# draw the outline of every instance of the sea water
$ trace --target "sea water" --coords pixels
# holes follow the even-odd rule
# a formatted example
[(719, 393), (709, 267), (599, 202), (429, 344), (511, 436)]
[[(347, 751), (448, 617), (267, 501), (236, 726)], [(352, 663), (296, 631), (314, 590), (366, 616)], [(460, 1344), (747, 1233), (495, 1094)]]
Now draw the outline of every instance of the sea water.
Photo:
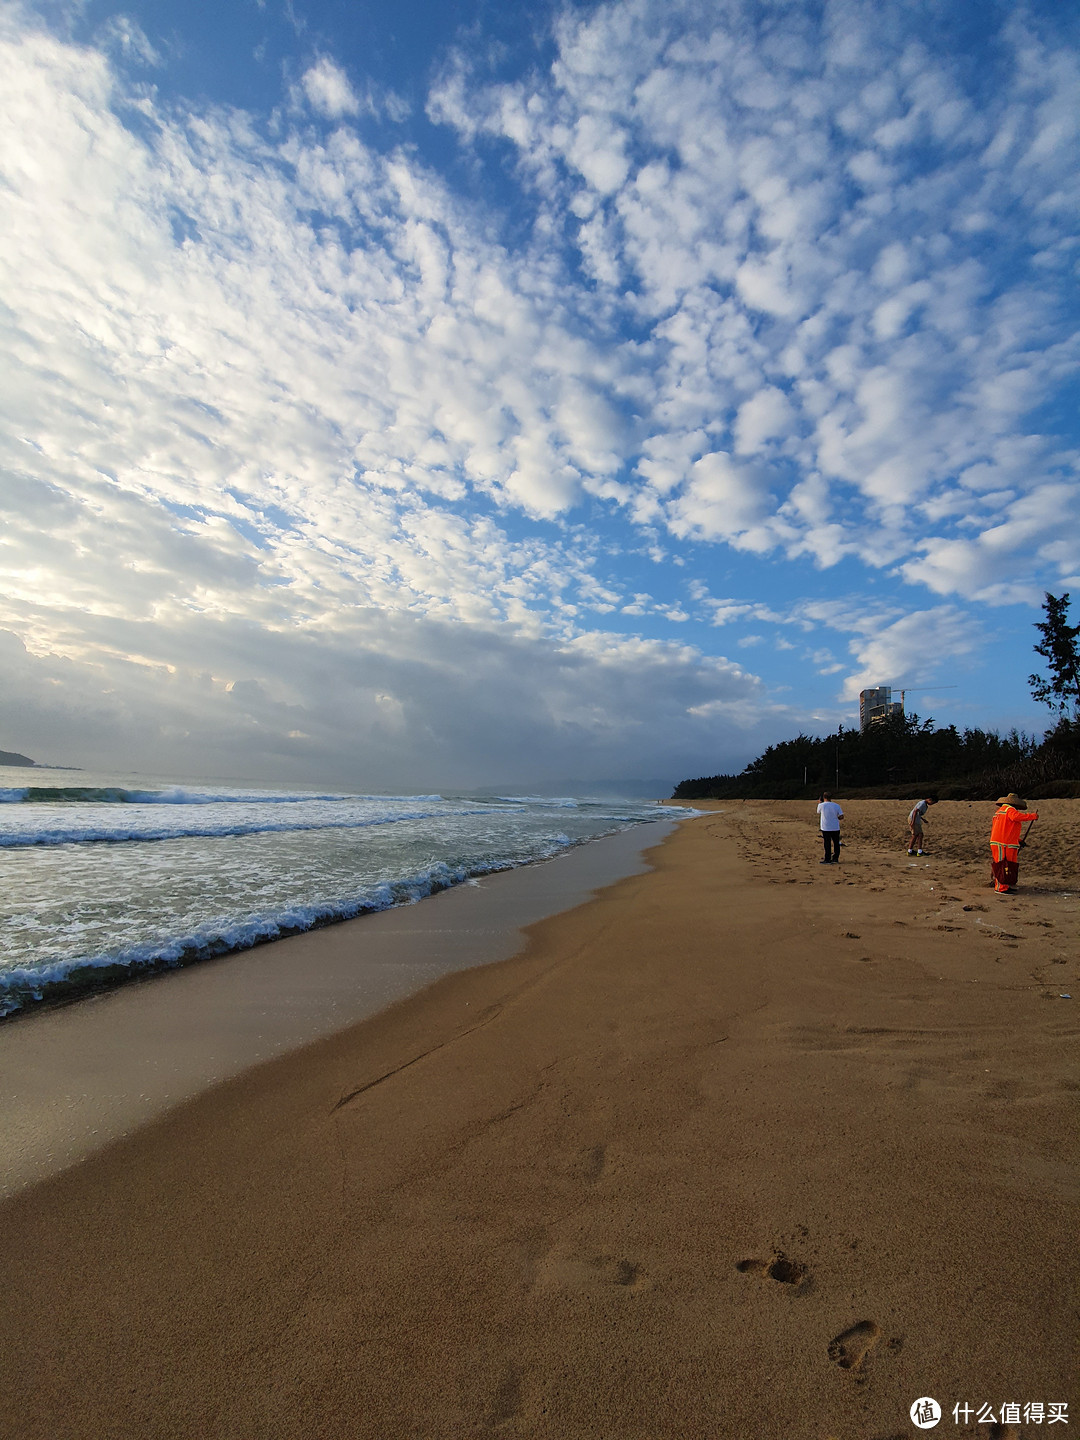
[(672, 810), (648, 802), (597, 798), (458, 794), (386, 795), (220, 784), (194, 784), (143, 776), (0, 767), (0, 1015), (149, 972), (242, 949), (282, 935), (416, 900), (479, 875), (552, 857), (571, 846), (648, 821), (671, 818)]

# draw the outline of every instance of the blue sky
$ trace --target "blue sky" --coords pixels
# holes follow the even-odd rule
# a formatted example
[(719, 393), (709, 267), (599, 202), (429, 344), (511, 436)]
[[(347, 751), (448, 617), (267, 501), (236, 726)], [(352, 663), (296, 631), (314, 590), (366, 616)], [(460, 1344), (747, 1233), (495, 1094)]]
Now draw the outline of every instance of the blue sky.
[(207, 3), (0, 3), (3, 333), (0, 746), (67, 763), (399, 788), (698, 774), (739, 767), (772, 740), (853, 722), (863, 684), (908, 685), (909, 707), (959, 725), (1044, 727), (1026, 685), (1043, 591), (1080, 590), (1076, 323), (1080, 26), (1071, 6), (638, 0), (590, 5)]

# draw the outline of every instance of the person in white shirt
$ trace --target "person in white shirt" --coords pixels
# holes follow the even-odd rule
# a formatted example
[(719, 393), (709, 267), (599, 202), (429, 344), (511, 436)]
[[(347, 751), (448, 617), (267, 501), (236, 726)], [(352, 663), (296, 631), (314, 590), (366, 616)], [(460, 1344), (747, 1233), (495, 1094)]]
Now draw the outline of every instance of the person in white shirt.
[(843, 817), (842, 807), (831, 799), (831, 795), (826, 791), (822, 796), (817, 808), (824, 847), (824, 858), (819, 864), (839, 863), (840, 835), (840, 822)]

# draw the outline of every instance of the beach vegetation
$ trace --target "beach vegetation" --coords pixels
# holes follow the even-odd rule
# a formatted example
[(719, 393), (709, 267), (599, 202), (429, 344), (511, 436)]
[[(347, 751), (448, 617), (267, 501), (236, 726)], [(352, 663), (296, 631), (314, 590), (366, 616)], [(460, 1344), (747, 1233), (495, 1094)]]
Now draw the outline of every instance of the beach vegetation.
[(1064, 716), (1042, 738), (1014, 729), (1005, 734), (978, 728), (936, 727), (932, 718), (894, 713), (862, 731), (842, 728), (823, 737), (804, 734), (770, 746), (741, 772), (686, 779), (675, 787), (672, 799), (735, 798), (806, 799), (827, 788), (854, 798), (920, 798), (931, 791), (944, 799), (992, 799), (1011, 790), (1044, 798), (1080, 796), (1080, 722)]
[(1054, 710), (1063, 718), (1080, 719), (1080, 625), (1071, 626), (1069, 622), (1069, 592), (1057, 597), (1046, 591), (1043, 609), (1046, 618), (1035, 626), (1042, 639), (1034, 648), (1047, 662), (1050, 678), (1034, 673), (1029, 676), (1029, 684), (1034, 699)]

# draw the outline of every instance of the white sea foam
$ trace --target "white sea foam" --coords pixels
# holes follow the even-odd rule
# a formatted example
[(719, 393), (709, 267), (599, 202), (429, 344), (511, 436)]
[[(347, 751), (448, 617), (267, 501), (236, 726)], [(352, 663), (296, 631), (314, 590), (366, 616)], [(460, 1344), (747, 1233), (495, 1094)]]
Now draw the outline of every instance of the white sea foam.
[(160, 790), (146, 789), (129, 789), (119, 786), (37, 786), (0, 787), (0, 804), (46, 803), (51, 804), (111, 804), (201, 805), (234, 803), (255, 804), (291, 804), (315, 801), (340, 802), (369, 801), (383, 803), (398, 801), (440, 803), (443, 798), (440, 794), (406, 796), (358, 795), (347, 793), (290, 792), (278, 793), (250, 790), (205, 789), (171, 786)]
[(440, 794), (420, 795), (360, 795), (342, 792), (317, 793), (293, 792), (276, 793), (253, 790), (237, 790), (233, 791), (190, 788), (176, 786), (159, 791), (133, 791), (130, 798), (133, 802), (159, 804), (194, 804), (198, 805), (228, 803), (265, 804), (290, 804), (314, 801), (337, 802), (368, 801), (381, 804), (399, 802), (413, 804), (442, 802), (443, 798)]
[[(95, 797), (20, 800), (0, 812), (0, 1015), (76, 988), (245, 948), (287, 933), (411, 901), (481, 874), (549, 857), (573, 844), (644, 821), (671, 817), (651, 805), (553, 797), (393, 796), (251, 790), (240, 787), (133, 783), (132, 777), (108, 777), (97, 784), (55, 787)], [(159, 797), (105, 800), (105, 792)]]
[[(76, 974), (91, 989), (95, 978), (88, 972), (125, 967), (133, 976), (149, 969), (173, 968), (177, 965), (245, 949), (282, 936), (302, 932), (331, 921), (347, 919), (417, 901), (477, 875), (509, 867), (499, 863), (476, 866), (471, 871), (439, 862), (415, 874), (364, 887), (363, 893), (333, 902), (299, 904), (271, 913), (246, 915), (235, 919), (215, 918), (187, 933), (121, 947), (109, 954), (79, 956), (48, 961), (32, 967), (17, 965), (0, 971), (0, 1018), (12, 1013), (31, 1002), (39, 1001), (71, 981)], [(69, 926), (69, 938), (87, 927)]]
[(485, 807), (417, 804), (410, 798), (380, 798), (373, 803), (368, 797), (311, 797), (296, 801), (282, 819), (261, 802), (233, 799), (227, 803), (196, 801), (189, 811), (179, 810), (164, 818), (159, 808), (137, 804), (39, 803), (0, 813), (0, 848), (61, 845), (74, 843), (152, 841), (182, 837), (240, 836), (264, 832), (327, 829), (353, 829), (419, 819), (440, 818), (448, 814), (487, 814)]
[(568, 808), (578, 809), (584, 802), (572, 797), (558, 797), (525, 795), (521, 796), (500, 796), (496, 799), (512, 803), (545, 807)]

